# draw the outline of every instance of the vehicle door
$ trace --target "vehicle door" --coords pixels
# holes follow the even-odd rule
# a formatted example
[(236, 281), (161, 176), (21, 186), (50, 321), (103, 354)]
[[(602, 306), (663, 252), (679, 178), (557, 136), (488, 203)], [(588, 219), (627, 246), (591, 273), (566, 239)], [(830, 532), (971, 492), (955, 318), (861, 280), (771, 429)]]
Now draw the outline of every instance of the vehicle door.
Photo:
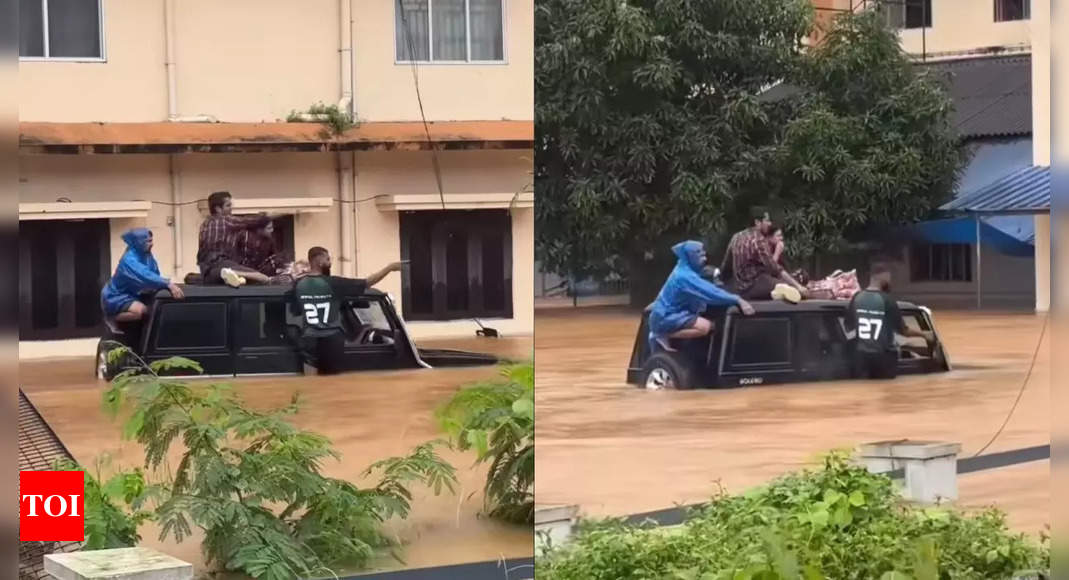
[(743, 316), (735, 311), (728, 315), (724, 341), (720, 350), (721, 383), (726, 386), (761, 384), (765, 382), (784, 382), (794, 379), (796, 374), (794, 349), (795, 339), (794, 322), (790, 313), (758, 313), (751, 316)]
[(232, 376), (235, 371), (232, 349), (230, 307), (228, 301), (221, 299), (188, 299), (180, 301), (167, 299), (159, 300), (153, 310), (149, 334), (145, 339), (144, 358), (148, 363), (172, 357), (184, 357), (195, 361), (201, 365), (205, 376)]
[(300, 354), (293, 339), (287, 333), (287, 312), (288, 304), (285, 296), (267, 296), (242, 298), (234, 301), (234, 321), (235, 365), (237, 374), (242, 375), (271, 374), (292, 374), (301, 372), (302, 364)]
[(403, 363), (402, 355), (404, 332), (395, 318), (392, 308), (383, 296), (363, 296), (361, 297), (347, 297), (343, 303), (343, 323), (346, 329), (344, 370), (362, 370), (393, 369), (410, 366)]

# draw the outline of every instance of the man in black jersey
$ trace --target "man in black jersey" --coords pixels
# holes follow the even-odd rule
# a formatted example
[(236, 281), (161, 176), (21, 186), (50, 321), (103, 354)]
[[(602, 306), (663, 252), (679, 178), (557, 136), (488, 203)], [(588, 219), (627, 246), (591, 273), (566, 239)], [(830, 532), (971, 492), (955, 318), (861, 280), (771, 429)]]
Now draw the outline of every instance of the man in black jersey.
[(341, 371), (340, 364), (344, 355), (345, 337), (341, 314), (345, 297), (358, 297), (392, 272), (401, 270), (404, 262), (395, 262), (365, 279), (343, 278), (330, 275), (331, 261), (329, 252), (321, 247), (312, 247), (308, 253), (310, 272), (294, 282), (294, 313), (302, 317), (301, 345), (307, 361), (312, 361), (320, 374), (335, 374)]
[(905, 323), (895, 299), (889, 293), (891, 285), (891, 274), (886, 265), (878, 263), (873, 265), (868, 287), (853, 296), (847, 308), (847, 326), (855, 331), (852, 350), (854, 373), (857, 378), (890, 379), (896, 378), (899, 354), (895, 339), (895, 333), (908, 337), (921, 337), (931, 344), (934, 340), (933, 333), (910, 328)]

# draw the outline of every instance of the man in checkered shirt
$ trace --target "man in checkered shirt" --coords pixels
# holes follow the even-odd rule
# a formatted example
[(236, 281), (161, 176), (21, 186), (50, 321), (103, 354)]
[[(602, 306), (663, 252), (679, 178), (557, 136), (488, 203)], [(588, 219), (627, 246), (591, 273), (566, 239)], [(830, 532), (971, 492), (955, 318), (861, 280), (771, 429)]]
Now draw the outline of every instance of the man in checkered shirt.
[(242, 265), (236, 247), (237, 235), (244, 231), (262, 228), (272, 221), (263, 213), (251, 216), (232, 216), (232, 197), (229, 192), (221, 191), (212, 193), (208, 200), (210, 215), (201, 225), (199, 233), (199, 245), (197, 260), (205, 284), (214, 284), (225, 283), (234, 287), (238, 287), (248, 282), (263, 284), (269, 283), (269, 277), (251, 268)]

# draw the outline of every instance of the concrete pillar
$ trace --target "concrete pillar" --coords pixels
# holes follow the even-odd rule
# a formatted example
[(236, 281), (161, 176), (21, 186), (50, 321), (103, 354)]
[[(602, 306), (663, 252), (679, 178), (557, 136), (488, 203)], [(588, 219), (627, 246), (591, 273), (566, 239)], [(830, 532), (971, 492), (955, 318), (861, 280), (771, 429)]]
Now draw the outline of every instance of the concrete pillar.
[(59, 580), (191, 580), (193, 576), (193, 565), (179, 560), (151, 549), (141, 547), (54, 554), (44, 556), (44, 568), (46, 573)]
[(1051, 240), (1050, 231), (1050, 214), (1041, 214), (1034, 217), (1035, 240), (1035, 293), (1036, 303), (1035, 308), (1037, 312), (1049, 312), (1050, 304), (1050, 244)]
[(901, 469), (905, 475), (905, 484), (902, 495), (908, 500), (920, 503), (932, 504), (947, 500), (954, 501), (958, 499), (957, 473), (957, 456), (961, 450), (961, 444), (943, 442), (902, 440), (870, 443), (860, 446), (859, 453), (866, 468), (873, 473), (885, 473)]
[(542, 548), (548, 545), (559, 546), (566, 543), (577, 520), (579, 507), (575, 505), (560, 505), (556, 506), (536, 506), (535, 513), (536, 548)]

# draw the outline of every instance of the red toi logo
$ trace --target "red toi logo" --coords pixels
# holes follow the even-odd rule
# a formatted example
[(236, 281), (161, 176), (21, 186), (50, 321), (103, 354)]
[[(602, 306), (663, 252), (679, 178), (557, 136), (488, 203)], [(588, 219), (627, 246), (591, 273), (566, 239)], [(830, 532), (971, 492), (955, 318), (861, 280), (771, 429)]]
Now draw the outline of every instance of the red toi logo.
[(20, 471), (20, 541), (84, 541), (84, 473), (80, 471)]

